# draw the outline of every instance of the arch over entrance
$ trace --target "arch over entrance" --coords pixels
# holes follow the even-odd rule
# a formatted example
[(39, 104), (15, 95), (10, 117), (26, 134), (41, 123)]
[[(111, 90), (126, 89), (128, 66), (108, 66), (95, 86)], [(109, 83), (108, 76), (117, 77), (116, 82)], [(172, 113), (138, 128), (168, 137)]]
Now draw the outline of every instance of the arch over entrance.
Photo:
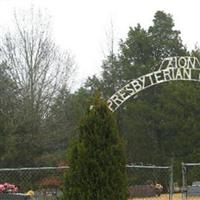
[(110, 97), (107, 102), (108, 104), (109, 109), (113, 112), (117, 110), (124, 102), (133, 96), (137, 95), (140, 92), (155, 85), (160, 84), (165, 82), (182, 80), (185, 81), (195, 81), (200, 82), (200, 64), (199, 60), (195, 57), (190, 57), (186, 56), (188, 57), (169, 57), (164, 59), (161, 64), (158, 70), (139, 77), (139, 78), (132, 80), (129, 82)]

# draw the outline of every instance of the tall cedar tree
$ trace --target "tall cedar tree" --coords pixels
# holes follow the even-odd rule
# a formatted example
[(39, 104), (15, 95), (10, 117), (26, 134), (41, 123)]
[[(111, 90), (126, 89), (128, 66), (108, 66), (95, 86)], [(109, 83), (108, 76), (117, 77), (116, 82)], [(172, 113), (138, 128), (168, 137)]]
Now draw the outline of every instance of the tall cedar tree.
[(106, 103), (96, 97), (93, 104), (92, 109), (88, 110), (79, 126), (80, 134), (77, 140), (72, 144), (70, 149), (68, 152), (68, 160), (70, 164), (70, 169), (65, 173), (64, 196), (65, 200), (114, 200), (123, 200), (127, 199), (127, 182), (126, 176), (124, 143), (117, 130), (114, 117), (107, 107)]

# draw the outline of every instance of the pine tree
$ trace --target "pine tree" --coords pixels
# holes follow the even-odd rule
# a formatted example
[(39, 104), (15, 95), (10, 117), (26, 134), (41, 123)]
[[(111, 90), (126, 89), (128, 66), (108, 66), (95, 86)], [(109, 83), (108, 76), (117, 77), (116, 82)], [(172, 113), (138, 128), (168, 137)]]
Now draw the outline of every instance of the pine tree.
[(65, 182), (63, 190), (65, 200), (114, 200), (125, 200), (127, 197), (126, 170), (125, 166), (126, 162), (125, 159), (124, 144), (117, 130), (115, 121), (113, 115), (109, 110), (105, 102), (96, 97), (93, 104), (86, 114), (79, 127), (80, 131), (80, 134), (77, 140), (72, 144), (70, 149), (68, 152), (68, 159), (70, 166), (65, 175)]

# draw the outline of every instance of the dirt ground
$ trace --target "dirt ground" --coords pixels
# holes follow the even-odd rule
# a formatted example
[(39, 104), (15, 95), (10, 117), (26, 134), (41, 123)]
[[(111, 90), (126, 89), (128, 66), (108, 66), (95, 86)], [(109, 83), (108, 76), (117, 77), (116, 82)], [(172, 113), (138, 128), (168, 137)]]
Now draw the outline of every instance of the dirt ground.
[[(157, 197), (140, 198), (131, 198), (128, 200), (169, 200), (169, 194), (162, 194), (161, 196)], [(174, 194), (173, 195), (172, 200), (183, 200), (182, 198), (182, 194), (180, 193), (176, 193)], [(187, 200), (200, 200), (200, 196), (198, 197), (187, 197)]]

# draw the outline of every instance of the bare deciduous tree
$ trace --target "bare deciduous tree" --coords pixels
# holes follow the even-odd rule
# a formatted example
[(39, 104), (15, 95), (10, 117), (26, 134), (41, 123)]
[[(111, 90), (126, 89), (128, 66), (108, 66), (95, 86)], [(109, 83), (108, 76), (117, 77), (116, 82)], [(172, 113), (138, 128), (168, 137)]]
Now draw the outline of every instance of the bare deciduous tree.
[(47, 114), (53, 99), (59, 90), (63, 87), (68, 87), (68, 83), (75, 65), (72, 57), (69, 52), (62, 52), (56, 45), (52, 39), (49, 20), (44, 17), (40, 12), (31, 9), (31, 12), (25, 13), (19, 15), (15, 13), (14, 18), (15, 19), (14, 30), (8, 32), (2, 37), (0, 47), (0, 61), (7, 65), (7, 70), (9, 74), (16, 83), (20, 90), (20, 95), (27, 106), (28, 115), (33, 111), (40, 115), (43, 119)]

